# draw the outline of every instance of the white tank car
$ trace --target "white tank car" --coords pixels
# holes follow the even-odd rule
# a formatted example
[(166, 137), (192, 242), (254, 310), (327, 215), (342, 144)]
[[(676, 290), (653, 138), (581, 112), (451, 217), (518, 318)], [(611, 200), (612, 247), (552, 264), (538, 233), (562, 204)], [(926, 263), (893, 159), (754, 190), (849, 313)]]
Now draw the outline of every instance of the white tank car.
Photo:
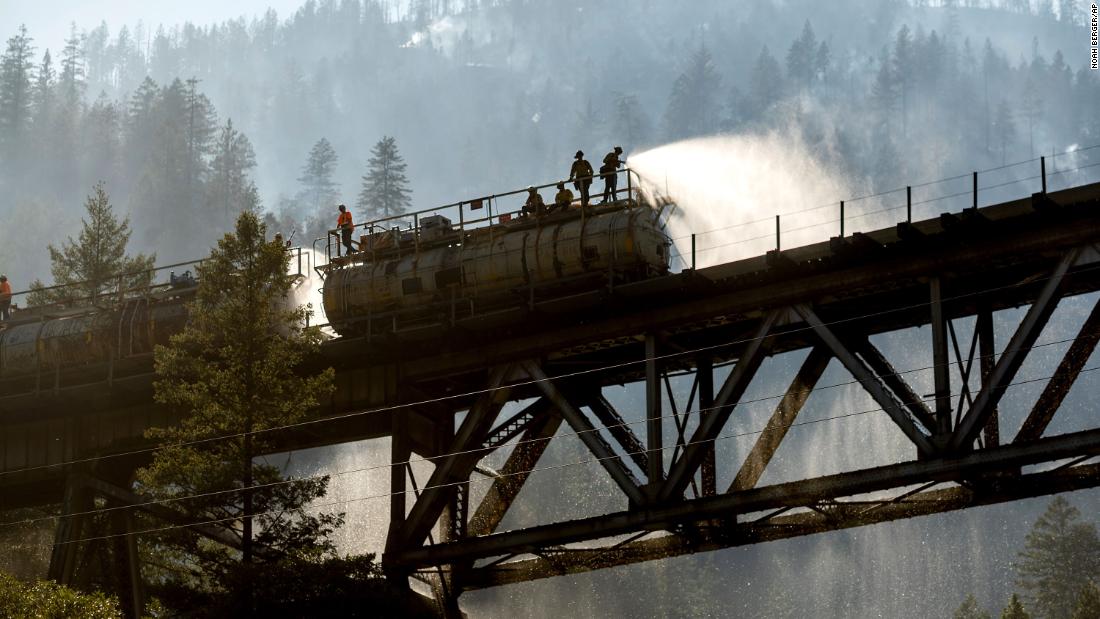
[(408, 232), (365, 237), (364, 248), (374, 246), (332, 266), (326, 277), (323, 292), (324, 309), (331, 326), (344, 335), (390, 328), (395, 317), (404, 324), (429, 317), (462, 317), (606, 286), (611, 281), (631, 281), (668, 273), (670, 240), (661, 228), (656, 210), (621, 202), (616, 206), (598, 208), (583, 218), (577, 208), (537, 218), (524, 218), (460, 233), (442, 216), (430, 226), (423, 222), (419, 239)]

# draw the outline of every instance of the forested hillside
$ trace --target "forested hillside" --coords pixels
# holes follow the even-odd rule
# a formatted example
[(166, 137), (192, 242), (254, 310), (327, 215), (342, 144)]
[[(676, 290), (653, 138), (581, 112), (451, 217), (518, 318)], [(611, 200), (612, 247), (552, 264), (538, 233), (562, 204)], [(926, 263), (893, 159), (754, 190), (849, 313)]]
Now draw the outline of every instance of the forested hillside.
[(354, 203), (373, 147), (384, 136), (393, 136), (407, 163), (414, 209), (561, 177), (577, 147), (599, 153), (620, 142), (628, 152), (694, 135), (778, 131), (807, 143), (822, 161), (858, 186), (887, 187), (1100, 142), (1100, 77), (1087, 69), (1086, 5), (1079, 0), (928, 2), (849, 0), (842, 3), (698, 1), (688, 13), (672, 3), (610, 1), (593, 3), (534, 0), (309, 0), (293, 15), (264, 14), (217, 24), (75, 24), (64, 49), (40, 49), (32, 33), (11, 25), (0, 71), (0, 197), (6, 217), (0, 232), (0, 262), (20, 283), (43, 275), (46, 243), (76, 229), (80, 203), (98, 180), (133, 221), (138, 249), (156, 252), (161, 261), (199, 256), (239, 208), (252, 204), (297, 218), (334, 217), (331, 206), (307, 199), (307, 155), (324, 138), (332, 147), (328, 198)]
[[(86, 199), (102, 191), (133, 231), (129, 248), (167, 263), (204, 256), (242, 209), (264, 210), (282, 233), (305, 245), (335, 221), (337, 201), (351, 206), (357, 221), (391, 207), (422, 208), (563, 178), (577, 148), (594, 160), (618, 143), (629, 157), (671, 142), (709, 135), (768, 136), (768, 144), (785, 144), (854, 191), (876, 192), (934, 179), (1059, 153), (1048, 170), (1060, 185), (1100, 179), (1100, 147), (1100, 123), (1100, 72), (1088, 69), (1088, 4), (1082, 0), (695, 0), (688, 2), (642, 0), (308, 0), (290, 16), (268, 12), (221, 23), (76, 23), (61, 49), (46, 49), (20, 24), (0, 23), (0, 131), (0, 269), (19, 291), (38, 278), (50, 284), (49, 251), (80, 230)], [(695, 614), (701, 616), (942, 616), (974, 593), (973, 609), (1003, 607), (1015, 586), (1011, 562), (1046, 501), (1031, 501), (717, 553), (711, 553), (470, 594), (464, 599), (474, 611), (582, 616)], [(561, 472), (568, 495), (539, 494), (563, 519), (600, 509), (602, 471)], [(805, 448), (824, 469), (846, 456), (835, 448), (869, 434), (833, 424)], [(381, 202), (378, 170), (383, 167), (407, 181)], [(1094, 491), (1073, 497), (1091, 524), (1098, 499)], [(996, 182), (1037, 175), (1035, 166), (1008, 168)], [(1096, 414), (1087, 388), (1065, 404)], [(348, 546), (378, 533), (363, 526), (349, 533)], [(819, 405), (852, 407), (848, 391)], [(883, 347), (915, 355), (901, 336)], [(1056, 340), (1074, 337), (1058, 315)], [(875, 444), (874, 457), (889, 459), (890, 444)], [(901, 368), (927, 365), (913, 357)]]

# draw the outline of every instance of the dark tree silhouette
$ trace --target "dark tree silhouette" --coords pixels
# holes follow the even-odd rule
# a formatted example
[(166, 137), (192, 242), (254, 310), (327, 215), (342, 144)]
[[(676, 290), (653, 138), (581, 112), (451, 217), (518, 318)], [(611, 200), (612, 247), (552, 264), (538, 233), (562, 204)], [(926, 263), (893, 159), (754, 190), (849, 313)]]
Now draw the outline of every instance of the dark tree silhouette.
[(396, 141), (393, 137), (385, 136), (375, 144), (371, 152), (366, 174), (362, 177), (362, 188), (358, 197), (357, 206), (370, 219), (386, 218), (403, 214), (407, 211), (411, 204), (411, 191), (408, 186), (408, 180), (405, 173), (407, 166), (397, 149)]

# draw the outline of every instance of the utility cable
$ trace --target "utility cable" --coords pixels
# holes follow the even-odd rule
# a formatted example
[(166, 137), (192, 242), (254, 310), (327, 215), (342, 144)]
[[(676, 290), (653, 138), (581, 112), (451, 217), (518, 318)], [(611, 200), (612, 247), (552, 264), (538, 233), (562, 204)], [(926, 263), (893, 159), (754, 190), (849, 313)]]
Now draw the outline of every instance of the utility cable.
[[(272, 487), (301, 483), (345, 475), (361, 473), (424, 462), (429, 462), (450, 457), (475, 454), (484, 452), (488, 456), (493, 452), (506, 447), (514, 448), (523, 444), (545, 442), (550, 439), (538, 438), (509, 442), (493, 447), (480, 447), (417, 458), (366, 467), (281, 480), (247, 487), (233, 488), (149, 500), (141, 503), (112, 506), (80, 512), (0, 523), (0, 528), (109, 512), (127, 509), (138, 509), (154, 505), (164, 505), (183, 501), (264, 489)], [(781, 394), (759, 397), (734, 403), (685, 411), (683, 418), (693, 413), (697, 415), (721, 409), (754, 404), (783, 398), (790, 394), (789, 390)], [(552, 438), (559, 439), (579, 437), (583, 434), (645, 424), (647, 419), (600, 426), (585, 430), (556, 434)], [(846, 381), (797, 391), (801, 396), (836, 388), (860, 384), (859, 380)], [(881, 375), (874, 375), (879, 378), (909, 374), (934, 370), (938, 365), (933, 365)], [(1034, 345), (1025, 349), (1032, 350), (1076, 341), (1076, 337)], [(680, 415), (673, 414), (660, 416), (662, 420), (679, 420)], [(950, 361), (945, 366), (961, 365), (961, 361)], [(686, 441), (679, 446), (686, 447), (691, 441)], [(975, 359), (980, 360), (986, 356), (978, 355)]]
[[(313, 419), (261, 429), (163, 445), (159, 445), (55, 463), (0, 472), (0, 477), (66, 466), (152, 453), (170, 448), (187, 447), (241, 438), (247, 435), (257, 435), (383, 413), (430, 404), (434, 404), (465, 397), (484, 395), (500, 388), (485, 388), (466, 392), (400, 404)], [(646, 363), (646, 359), (622, 362), (570, 372), (541, 379), (530, 379), (507, 386), (511, 388), (534, 385), (544, 381), (552, 381), (623, 368)], [(661, 361), (748, 343), (774, 336), (769, 334), (760, 338), (751, 337), (658, 355), (653, 359)], [(932, 305), (927, 301), (829, 321), (823, 325), (832, 326)], [(1022, 284), (1014, 283), (960, 294), (943, 298), (942, 303), (1017, 287)], [(812, 327), (807, 325), (785, 332), (790, 333), (812, 331)], [(1100, 265), (1094, 265), (1077, 271), (1084, 272), (1100, 269)], [(1033, 283), (1050, 279), (1051, 275), (1028, 281)]]

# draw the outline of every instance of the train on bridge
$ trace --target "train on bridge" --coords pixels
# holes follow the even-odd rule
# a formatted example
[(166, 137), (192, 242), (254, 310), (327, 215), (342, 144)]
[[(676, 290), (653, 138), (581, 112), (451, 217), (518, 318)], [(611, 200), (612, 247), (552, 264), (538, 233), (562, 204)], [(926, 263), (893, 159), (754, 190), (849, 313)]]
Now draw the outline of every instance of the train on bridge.
[(671, 242), (659, 222), (660, 211), (626, 199), (588, 209), (572, 208), (538, 217), (507, 218), (504, 223), (470, 228), (455, 226), (451, 220), (437, 213), (417, 218), (418, 225), (410, 231), (370, 224), (361, 238), (359, 251), (331, 261), (324, 271), (323, 305), (330, 325), (343, 336), (392, 331), (395, 318), (407, 323), (421, 318), (451, 324), (472, 315), (525, 306), (533, 307), (536, 302), (669, 273)]
[[(629, 198), (585, 209), (573, 208), (537, 217), (508, 213), (454, 224), (437, 209), (416, 213), (412, 226), (391, 220), (365, 224), (359, 252), (334, 258), (317, 268), (324, 280), (321, 298), (331, 327), (338, 335), (384, 334), (399, 338), (401, 327), (428, 320), (451, 322), (477, 314), (529, 306), (535, 302), (668, 273), (671, 242), (659, 222), (660, 211)], [(125, 297), (106, 295), (81, 307), (47, 306), (27, 309), (15, 314), (0, 330), (0, 385), (46, 388), (62, 373), (109, 366), (114, 362), (149, 356), (156, 345), (165, 343), (186, 324), (186, 304), (193, 296), (198, 282), (189, 274), (171, 277), (171, 282)]]

